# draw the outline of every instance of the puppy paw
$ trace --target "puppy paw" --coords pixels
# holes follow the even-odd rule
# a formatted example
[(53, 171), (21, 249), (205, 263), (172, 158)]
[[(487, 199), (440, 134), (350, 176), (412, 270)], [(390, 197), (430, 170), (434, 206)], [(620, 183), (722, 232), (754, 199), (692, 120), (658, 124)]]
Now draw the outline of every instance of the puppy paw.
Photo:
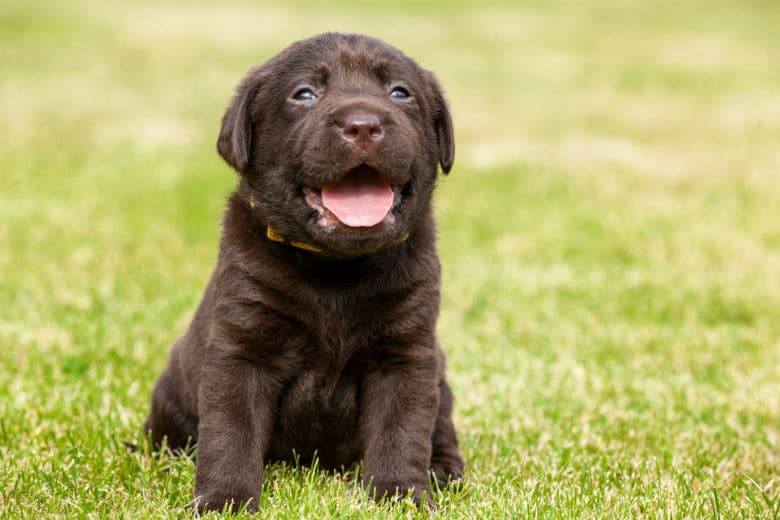
[(387, 481), (378, 481), (371, 484), (370, 493), (373, 498), (377, 501), (388, 500), (400, 500), (409, 497), (417, 507), (424, 507), (432, 511), (436, 509), (436, 505), (432, 499), (432, 492), (430, 486), (426, 483), (418, 483), (412, 484)]
[(443, 456), (441, 457), (434, 457), (431, 462), (430, 472), (436, 480), (437, 485), (440, 489), (457, 482), (463, 478), (464, 463), (459, 456)]
[(256, 513), (258, 510), (258, 501), (255, 497), (242, 500), (237, 500), (222, 496), (214, 496), (202, 495), (194, 498), (193, 501), (186, 505), (185, 509), (190, 510), (194, 510), (201, 514), (213, 511), (224, 512), (231, 514), (244, 513)]

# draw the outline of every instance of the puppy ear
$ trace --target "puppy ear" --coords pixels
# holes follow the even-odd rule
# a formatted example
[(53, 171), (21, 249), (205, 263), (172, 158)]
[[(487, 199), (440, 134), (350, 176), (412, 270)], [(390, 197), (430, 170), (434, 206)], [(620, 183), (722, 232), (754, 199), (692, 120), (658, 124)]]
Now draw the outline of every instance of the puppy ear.
[(217, 150), (224, 160), (238, 172), (242, 173), (246, 171), (249, 165), (252, 137), (252, 122), (251, 115), (254, 99), (260, 87), (261, 79), (260, 67), (256, 67), (250, 70), (237, 87), (236, 94), (232, 100), (223, 117), (221, 129), (217, 142)]
[(444, 173), (449, 173), (453, 165), (455, 152), (454, 131), (450, 112), (440, 86), (434, 76), (433, 80), (435, 111), (435, 120), (437, 136), (437, 141), (439, 153), (439, 162)]

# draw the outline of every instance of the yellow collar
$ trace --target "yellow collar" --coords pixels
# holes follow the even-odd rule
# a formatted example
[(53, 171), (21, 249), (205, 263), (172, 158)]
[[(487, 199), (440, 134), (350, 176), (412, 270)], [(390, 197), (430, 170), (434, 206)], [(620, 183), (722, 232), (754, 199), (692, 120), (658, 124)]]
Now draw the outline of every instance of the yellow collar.
[[(280, 243), (287, 244), (294, 247), (311, 252), (318, 253), (322, 253), (323, 249), (317, 246), (303, 242), (292, 240), (288, 240), (282, 235), (277, 232), (268, 224), (266, 231), (266, 235), (269, 240)], [(254, 210), (255, 206), (254, 198), (250, 196), (250, 205)], [(401, 238), (400, 242), (405, 242), (409, 237), (408, 233)]]
[(267, 238), (275, 242), (284, 243), (294, 247), (308, 251), (317, 253), (321, 253), (323, 250), (322, 248), (309, 244), (302, 242), (290, 240), (286, 240), (282, 235), (278, 233), (269, 225), (267, 227), (266, 234)]

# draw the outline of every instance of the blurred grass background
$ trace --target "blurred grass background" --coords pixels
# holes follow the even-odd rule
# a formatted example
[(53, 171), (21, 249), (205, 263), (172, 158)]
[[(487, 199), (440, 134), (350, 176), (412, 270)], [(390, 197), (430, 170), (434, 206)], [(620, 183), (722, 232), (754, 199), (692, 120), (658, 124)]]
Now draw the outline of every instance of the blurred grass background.
[[(170, 342), (186, 327), (216, 258), (220, 213), (236, 178), (213, 151), (219, 120), (235, 85), (249, 67), (268, 58), (292, 41), (325, 30), (369, 33), (387, 40), (435, 71), (447, 90), (456, 125), (457, 151), (454, 172), (441, 183), (436, 199), (445, 279), (440, 334), (449, 358), (457, 421), (468, 469), (464, 490), (437, 495), (441, 517), (650, 518), (777, 518), (780, 512), (780, 4), (773, 0), (604, 1), (302, 2), (266, 3), (38, 1), (3, 0), (0, 17), (0, 517), (168, 517), (192, 496), (193, 466), (186, 460), (126, 452), (121, 441), (144, 442), (139, 432), (154, 379), (164, 367)], [(278, 465), (269, 469), (261, 505), (270, 517), (419, 517), (410, 507), (380, 507), (364, 500), (351, 477)]]

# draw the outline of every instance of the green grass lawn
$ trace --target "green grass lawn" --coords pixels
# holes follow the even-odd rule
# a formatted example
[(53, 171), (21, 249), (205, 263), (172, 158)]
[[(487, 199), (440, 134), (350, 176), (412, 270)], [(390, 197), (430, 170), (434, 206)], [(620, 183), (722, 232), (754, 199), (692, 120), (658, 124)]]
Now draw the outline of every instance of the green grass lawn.
[[(457, 155), (453, 173), (441, 182), (436, 199), (444, 277), (440, 338), (448, 354), (460, 439), (468, 467), (463, 489), (436, 494), (441, 518), (780, 518), (780, 4), (775, 0), (524, 2), (374, 2), (178, 3), (4, 0), (0, 13), (0, 518), (169, 518), (191, 498), (195, 468), (188, 459), (126, 451), (123, 441), (145, 443), (140, 431), (155, 378), (164, 368), (170, 343), (187, 325), (215, 261), (221, 210), (236, 178), (213, 150), (220, 119), (235, 84), (249, 67), (264, 60), (294, 40), (325, 30), (365, 32), (384, 38), (435, 70), (447, 90), (456, 125)], [(408, 504), (377, 505), (366, 499), (352, 473), (332, 474), (293, 465), (269, 466), (260, 504), (267, 518), (424, 517)]]

